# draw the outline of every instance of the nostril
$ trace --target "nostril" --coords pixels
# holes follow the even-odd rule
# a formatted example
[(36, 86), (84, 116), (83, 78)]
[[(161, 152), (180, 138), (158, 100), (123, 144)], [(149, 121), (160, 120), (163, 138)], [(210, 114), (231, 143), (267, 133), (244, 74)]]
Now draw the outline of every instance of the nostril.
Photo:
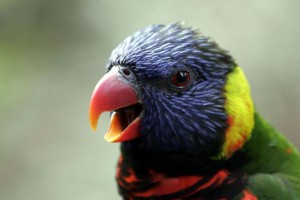
[(129, 69), (127, 68), (123, 68), (122, 71), (126, 76), (129, 76), (131, 74)]

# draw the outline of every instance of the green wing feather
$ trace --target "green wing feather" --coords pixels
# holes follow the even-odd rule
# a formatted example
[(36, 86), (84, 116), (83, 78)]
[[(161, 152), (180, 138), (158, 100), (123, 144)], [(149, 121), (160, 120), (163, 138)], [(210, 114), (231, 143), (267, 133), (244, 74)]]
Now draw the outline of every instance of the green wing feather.
[(247, 187), (252, 193), (256, 195), (259, 200), (278, 200), (289, 200), (300, 199), (300, 160), (299, 153), (295, 147), (289, 142), (278, 132), (269, 125), (262, 117), (255, 113), (255, 124), (250, 141), (245, 145), (244, 149), (247, 153), (249, 162), (242, 168), (249, 176), (249, 182)]

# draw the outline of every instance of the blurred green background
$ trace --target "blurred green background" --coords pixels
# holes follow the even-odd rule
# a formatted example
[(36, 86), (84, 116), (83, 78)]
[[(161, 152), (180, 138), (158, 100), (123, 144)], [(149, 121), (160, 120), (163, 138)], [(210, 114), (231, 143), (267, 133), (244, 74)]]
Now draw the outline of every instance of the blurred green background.
[(300, 111), (299, 69), (300, 55), (300, 0), (250, 1), (231, 0), (225, 1), (184, 0), (146, 1), (130, 0), (126, 1), (72, 0), (0, 0), (0, 178), (0, 200), (62, 200), (67, 199), (80, 200), (119, 199), (114, 180), (115, 166), (119, 150), (118, 144), (110, 144), (104, 141), (103, 136), (108, 126), (108, 115), (102, 117), (97, 134), (93, 133), (89, 127), (88, 114), (89, 98), (96, 83), (104, 72), (104, 67), (112, 49), (127, 36), (141, 28), (154, 23), (169, 23), (179, 21), (186, 21), (186, 25), (199, 28), (201, 32), (213, 38), (223, 47), (229, 50), (243, 68), (252, 86), (253, 97), (260, 112), (278, 129), (294, 142), (295, 146), (300, 147), (299, 127)]

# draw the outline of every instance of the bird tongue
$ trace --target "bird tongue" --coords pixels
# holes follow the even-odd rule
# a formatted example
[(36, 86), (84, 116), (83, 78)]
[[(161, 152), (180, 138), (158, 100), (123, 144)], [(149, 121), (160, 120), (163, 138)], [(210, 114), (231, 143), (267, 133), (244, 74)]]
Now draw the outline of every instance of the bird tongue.
[(128, 126), (129, 125), (138, 117), (142, 110), (142, 105), (140, 104), (133, 104), (135, 105), (128, 106), (124, 108), (119, 108), (121, 109), (116, 110), (116, 114), (117, 116), (120, 120), (120, 122), (122, 130), (125, 130)]
[(139, 130), (140, 121), (141, 121), (140, 117), (135, 116), (134, 112), (129, 112), (129, 117), (124, 117), (126, 116), (125, 112), (113, 112), (111, 118), (110, 126), (108, 131), (104, 137), (108, 142), (118, 142), (127, 141), (135, 138), (139, 136), (139, 132), (135, 130)]

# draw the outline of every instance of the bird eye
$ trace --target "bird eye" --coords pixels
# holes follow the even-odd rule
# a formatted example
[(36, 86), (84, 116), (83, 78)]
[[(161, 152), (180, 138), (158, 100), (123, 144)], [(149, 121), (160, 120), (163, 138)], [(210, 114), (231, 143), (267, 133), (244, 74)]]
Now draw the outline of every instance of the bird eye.
[(190, 81), (190, 75), (188, 71), (179, 71), (175, 73), (172, 77), (172, 84), (177, 87), (181, 87), (180, 88), (184, 87), (188, 85)]

